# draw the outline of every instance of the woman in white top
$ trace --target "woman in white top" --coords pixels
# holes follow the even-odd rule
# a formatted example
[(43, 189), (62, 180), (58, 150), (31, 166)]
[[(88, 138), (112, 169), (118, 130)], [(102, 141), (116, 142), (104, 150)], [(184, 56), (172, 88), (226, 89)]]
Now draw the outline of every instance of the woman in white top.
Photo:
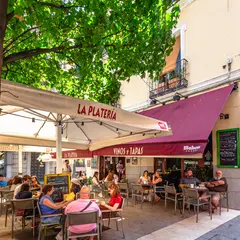
[(97, 195), (100, 197), (102, 197), (102, 189), (100, 185), (100, 183), (98, 177), (98, 173), (99, 172), (95, 171), (92, 179), (92, 183), (93, 191), (99, 192), (99, 191), (101, 192)]
[(143, 173), (143, 177), (142, 175), (138, 181), (139, 184), (149, 184), (150, 180), (150, 177), (148, 176), (148, 172), (146, 169)]

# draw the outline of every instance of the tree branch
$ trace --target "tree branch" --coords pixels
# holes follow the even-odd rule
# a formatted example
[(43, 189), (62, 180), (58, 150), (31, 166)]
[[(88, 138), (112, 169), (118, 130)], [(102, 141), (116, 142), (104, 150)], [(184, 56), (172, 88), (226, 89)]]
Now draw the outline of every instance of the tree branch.
[(11, 54), (3, 59), (3, 66), (5, 66), (10, 63), (15, 62), (19, 60), (26, 59), (43, 54), (47, 53), (56, 52), (63, 50), (69, 50), (79, 48), (83, 47), (81, 46), (83, 45), (80, 44), (76, 45), (68, 47), (62, 46), (51, 48), (39, 48), (28, 50), (27, 50), (20, 52)]
[(14, 16), (14, 11), (13, 11), (8, 14), (7, 15), (6, 19), (7, 23), (8, 25), (8, 23)]
[(37, 27), (34, 27), (30, 28), (26, 30), (19, 35), (15, 38), (8, 44), (7, 45), (6, 47), (5, 45), (3, 52), (6, 53), (6, 51), (8, 48), (10, 46), (20, 38), (32, 30), (39, 28)]
[(53, 8), (62, 9), (67, 9), (72, 8), (83, 7), (81, 6), (72, 5), (70, 6), (65, 6), (64, 4), (58, 5), (52, 3), (46, 2), (41, 2), (37, 1), (37, 3), (43, 6), (48, 6)]

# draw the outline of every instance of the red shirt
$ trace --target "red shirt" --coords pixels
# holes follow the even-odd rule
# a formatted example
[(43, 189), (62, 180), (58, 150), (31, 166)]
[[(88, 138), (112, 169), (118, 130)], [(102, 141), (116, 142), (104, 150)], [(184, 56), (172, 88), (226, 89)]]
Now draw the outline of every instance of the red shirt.
[(117, 202), (119, 204), (118, 208), (121, 208), (122, 202), (122, 197), (119, 193), (116, 197), (114, 196), (111, 197), (109, 203), (109, 204), (112, 208)]

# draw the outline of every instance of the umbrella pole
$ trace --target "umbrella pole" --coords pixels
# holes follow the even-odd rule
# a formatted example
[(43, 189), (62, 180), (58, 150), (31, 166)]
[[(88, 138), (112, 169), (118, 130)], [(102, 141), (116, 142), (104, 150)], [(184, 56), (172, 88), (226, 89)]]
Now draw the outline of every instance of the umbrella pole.
[(22, 145), (19, 145), (18, 150), (18, 175), (21, 176), (22, 176)]
[(62, 160), (62, 124), (61, 126), (62, 115), (60, 114), (57, 115), (56, 133), (56, 172), (57, 174), (62, 173), (62, 169), (63, 165)]

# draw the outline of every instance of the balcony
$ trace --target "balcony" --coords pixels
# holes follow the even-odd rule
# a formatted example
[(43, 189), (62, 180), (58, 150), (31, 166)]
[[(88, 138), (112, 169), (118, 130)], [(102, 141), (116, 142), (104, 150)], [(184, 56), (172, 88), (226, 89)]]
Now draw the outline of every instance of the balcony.
[(176, 67), (173, 70), (161, 75), (156, 83), (154, 83), (155, 87), (154, 86), (150, 92), (150, 99), (153, 99), (157, 97), (165, 95), (183, 88), (187, 88), (188, 82), (186, 78), (186, 71), (188, 62), (186, 59), (182, 59), (176, 63)]

